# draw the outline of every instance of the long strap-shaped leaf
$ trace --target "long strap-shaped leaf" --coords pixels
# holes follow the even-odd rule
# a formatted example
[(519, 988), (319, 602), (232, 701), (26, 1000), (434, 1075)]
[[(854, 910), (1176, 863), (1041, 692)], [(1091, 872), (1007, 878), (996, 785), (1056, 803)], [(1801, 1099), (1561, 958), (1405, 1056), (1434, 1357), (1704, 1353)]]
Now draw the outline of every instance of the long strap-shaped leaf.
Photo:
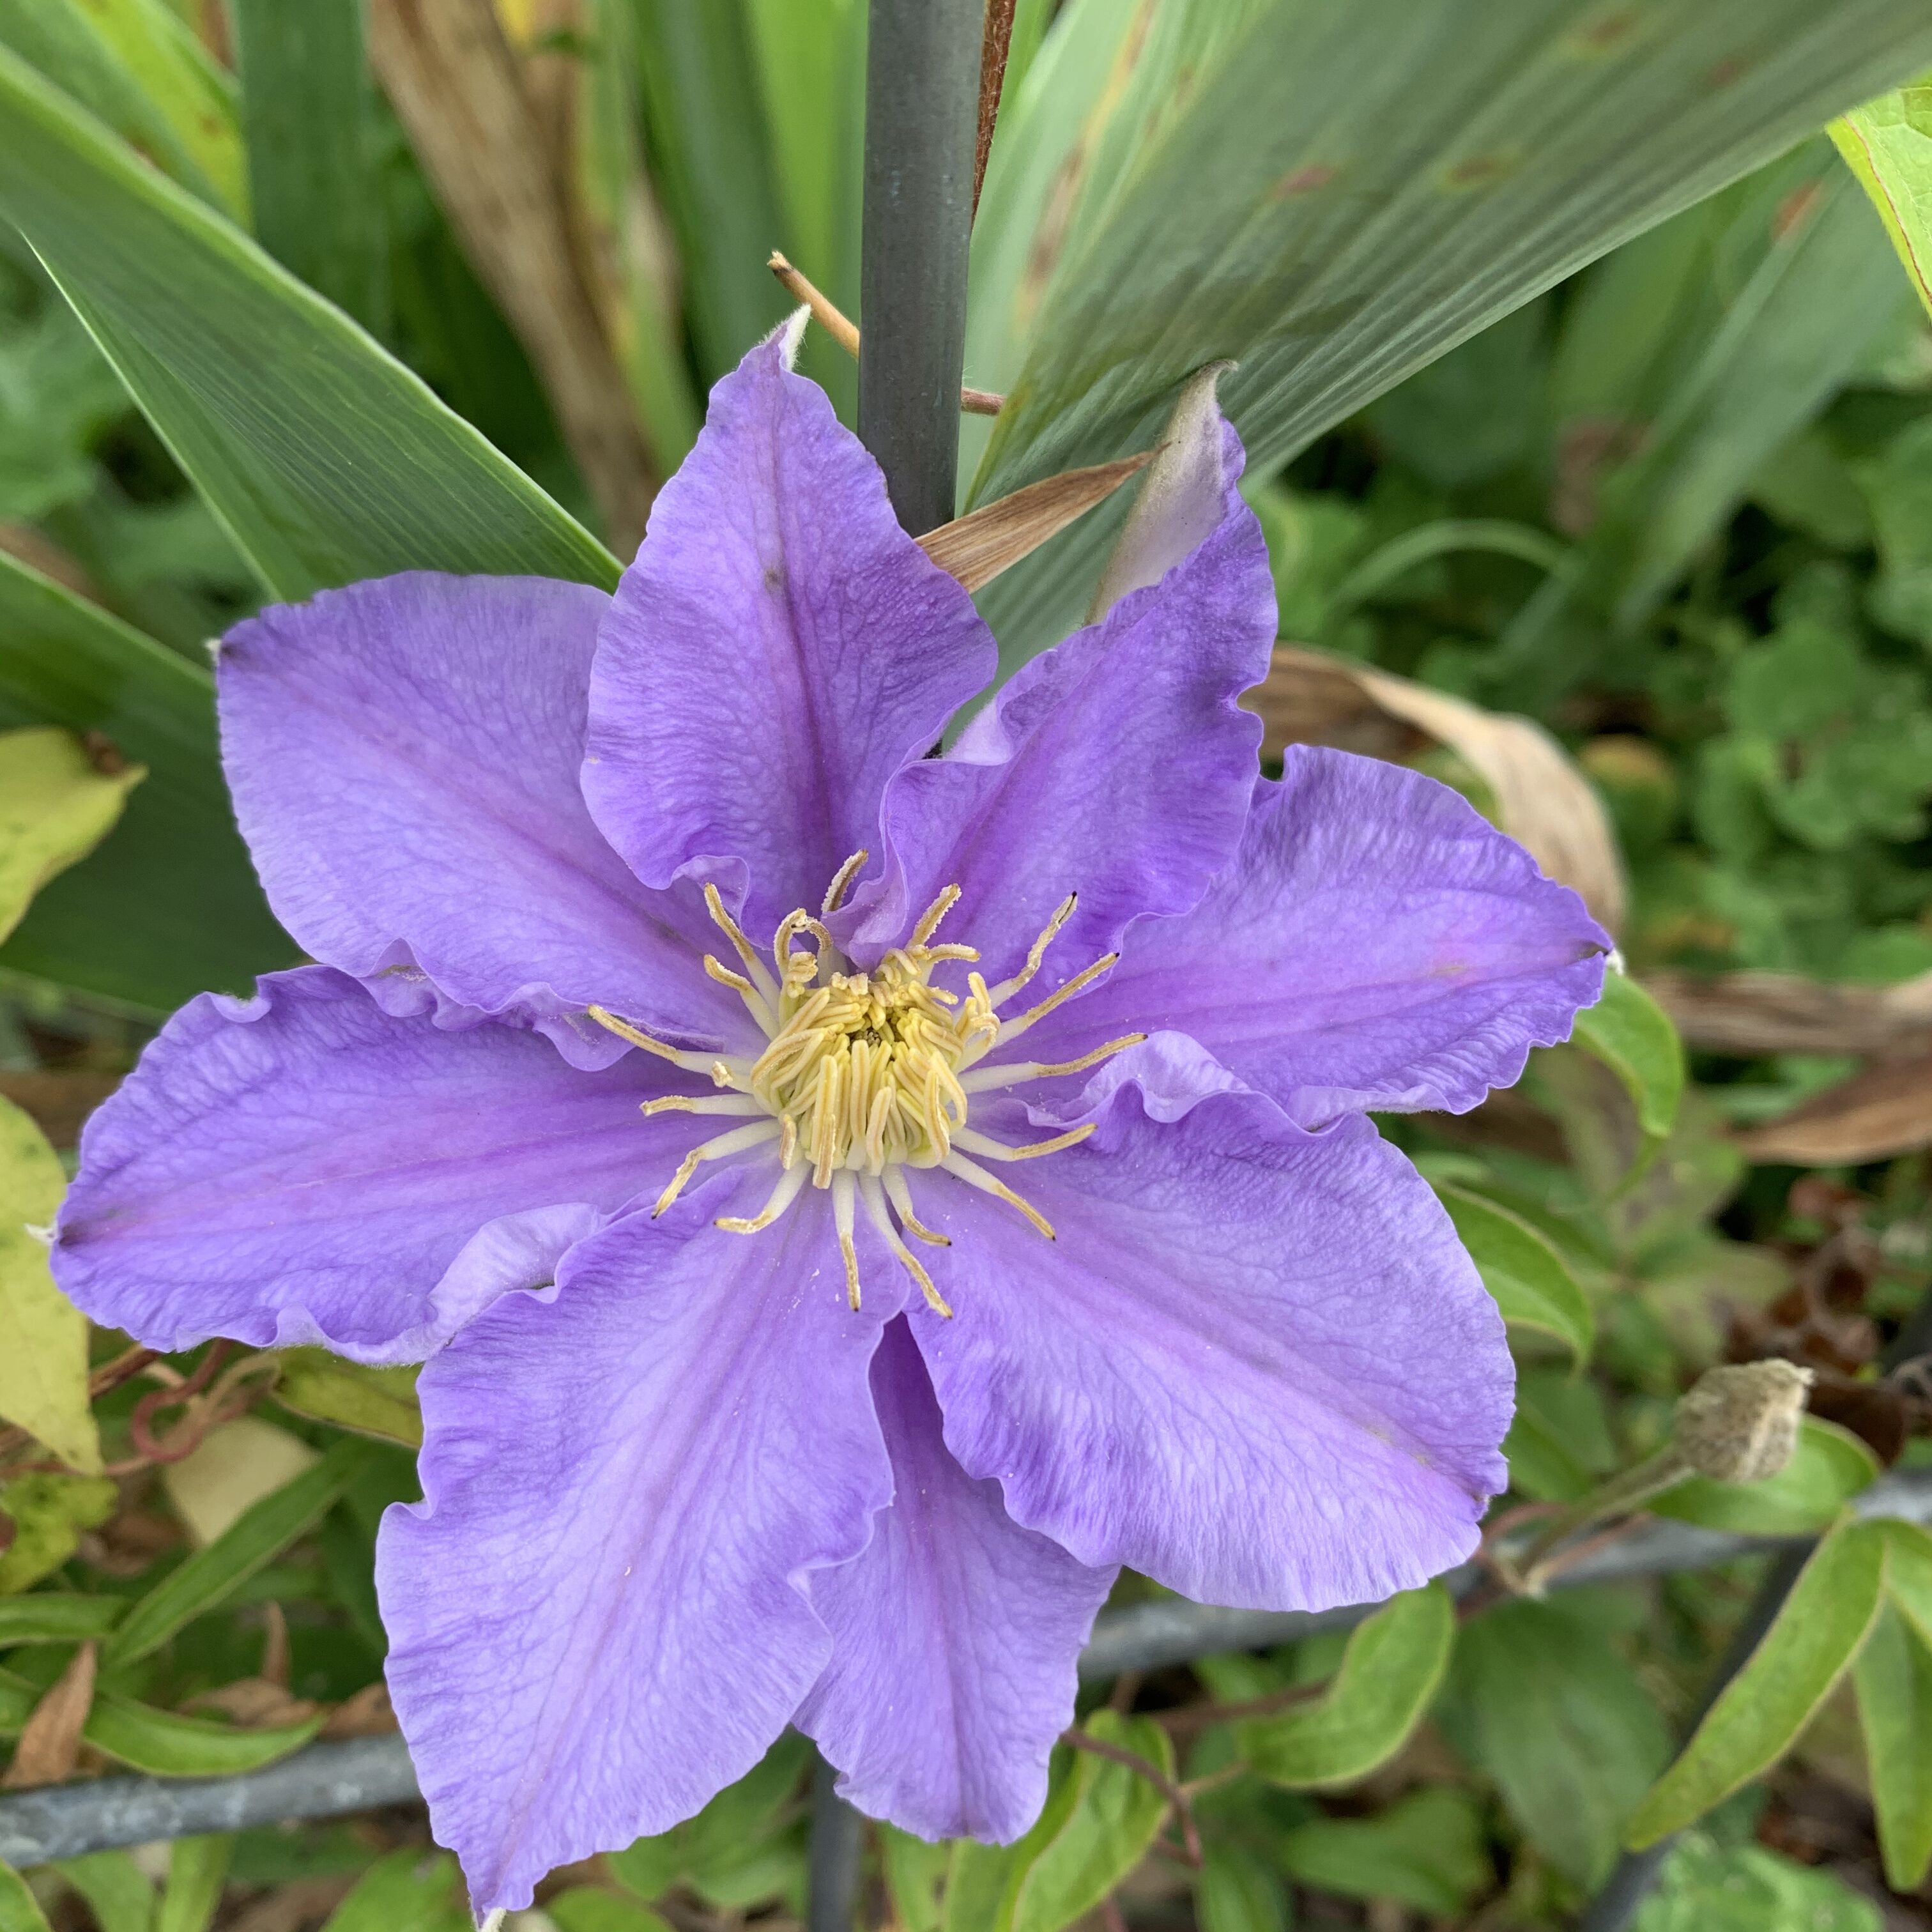
[(206, 987), (242, 992), (257, 973), (292, 963), (296, 951), (268, 912), (233, 821), (217, 758), (212, 680), (207, 672), (10, 557), (0, 553), (0, 728), (41, 723), (103, 734), (122, 754), (148, 769), (114, 830), (91, 856), (44, 888), (0, 954), (0, 964), (154, 1010), (166, 1010)]
[[(1918, 0), (1174, 0), (1150, 10), (1074, 0), (1002, 127), (976, 236), (969, 379), (1010, 393), (971, 493), (982, 502), (1050, 473), (1114, 458), (1148, 442), (1179, 381), (1213, 358), (1239, 359), (1221, 394), (1258, 469), (1276, 464), (1422, 364), (1623, 240), (1771, 158), (1838, 112), (1932, 61), (1932, 16)], [(1069, 561), (1100, 554), (1111, 519), (1096, 518), (990, 593), (988, 610), (1035, 638), (1058, 583), (1092, 581)]]
[(240, 232), (151, 170), (100, 125), (12, 55), (0, 51), (0, 214), (21, 230), (113, 362), (146, 413), (275, 596), (298, 599), (320, 588), (413, 568), (502, 574), (538, 574), (610, 585), (616, 562), (594, 538), (344, 316), (296, 282)]

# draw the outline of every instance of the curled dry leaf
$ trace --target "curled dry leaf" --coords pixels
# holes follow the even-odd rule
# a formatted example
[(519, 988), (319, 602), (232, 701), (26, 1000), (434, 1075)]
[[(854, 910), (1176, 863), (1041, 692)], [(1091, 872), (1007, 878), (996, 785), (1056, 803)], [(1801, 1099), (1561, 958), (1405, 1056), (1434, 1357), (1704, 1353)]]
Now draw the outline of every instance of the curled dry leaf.
[(1621, 928), (1628, 898), (1624, 872), (1608, 817), (1594, 788), (1555, 740), (1528, 718), (1489, 712), (1454, 696), (1328, 653), (1293, 645), (1277, 646), (1269, 676), (1245, 701), (1264, 721), (1264, 755), (1277, 756), (1289, 742), (1324, 743), (1401, 763), (1432, 742), (1449, 747), (1481, 777), (1494, 795), (1500, 826), (1529, 850), (1547, 874), (1578, 891), (1596, 918), (1614, 934)]
[(332, 1712), (318, 1735), (324, 1739), (376, 1736), (394, 1732), (399, 1728), (386, 1682), (380, 1679), (352, 1695)]
[(1049, 477), (931, 531), (917, 540), (928, 556), (970, 592), (976, 591), (1101, 502), (1149, 462), (1151, 452)]
[(98, 1664), (98, 1646), (91, 1640), (81, 1645), (60, 1678), (41, 1697), (22, 1732), (11, 1762), (0, 1781), (0, 1789), (20, 1790), (60, 1782), (72, 1774), (78, 1763), (82, 1732), (92, 1706)]
[(1738, 1142), (1754, 1161), (1828, 1166), (1855, 1164), (1932, 1147), (1932, 1052), (1906, 1058), (1879, 1060), (1844, 1082), (1814, 1096), (1789, 1114), (1742, 1134)]
[(1886, 987), (1829, 984), (1785, 973), (1750, 971), (1708, 976), (1666, 970), (1647, 975), (1642, 983), (1670, 1015), (1688, 1043), (1712, 1050), (1744, 1055), (1778, 1053), (1870, 1054), (1932, 1052), (1932, 972)]

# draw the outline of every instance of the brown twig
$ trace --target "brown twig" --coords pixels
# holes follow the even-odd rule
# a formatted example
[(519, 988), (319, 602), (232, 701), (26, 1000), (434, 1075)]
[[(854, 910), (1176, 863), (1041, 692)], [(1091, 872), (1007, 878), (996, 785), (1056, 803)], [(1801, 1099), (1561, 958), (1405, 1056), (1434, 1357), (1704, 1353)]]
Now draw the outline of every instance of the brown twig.
[(1075, 1726), (1062, 1733), (1060, 1741), (1069, 1746), (1112, 1761), (1135, 1772), (1160, 1792), (1173, 1809), (1183, 1833), (1184, 1846), (1181, 1855), (1188, 1863), (1198, 1868), (1202, 1862), (1202, 1846), (1188, 1793), (1155, 1763), (1138, 1754)]
[(1223, 1703), (1211, 1702), (1184, 1706), (1148, 1714), (1172, 1736), (1184, 1736), (1221, 1724), (1273, 1715), (1318, 1699), (1328, 1687), (1326, 1682), (1296, 1686), (1252, 1700)]
[[(766, 264), (781, 284), (794, 299), (809, 308), (813, 317), (844, 351), (856, 359), (860, 352), (860, 330), (833, 302), (779, 251), (774, 251)], [(960, 407), (965, 413), (998, 415), (1006, 399), (994, 392), (962, 386)]]
[(982, 47), (972, 203), (975, 218), (980, 200), (1003, 92), (1016, 7), (1016, 0), (987, 0)]
[[(158, 1352), (136, 1346), (93, 1371), (87, 1386), (90, 1402), (155, 1363)], [(16, 1426), (0, 1430), (0, 1458), (36, 1441), (29, 1432)], [(4, 1474), (20, 1473), (8, 1470)]]

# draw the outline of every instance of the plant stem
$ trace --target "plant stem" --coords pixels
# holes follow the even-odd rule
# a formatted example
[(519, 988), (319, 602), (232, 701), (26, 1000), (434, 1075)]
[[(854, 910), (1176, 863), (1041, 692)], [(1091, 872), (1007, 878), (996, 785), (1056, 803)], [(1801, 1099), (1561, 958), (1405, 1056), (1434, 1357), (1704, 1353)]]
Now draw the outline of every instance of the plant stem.
[(980, 0), (871, 0), (867, 79), (859, 400), (859, 434), (884, 469), (892, 502), (902, 526), (916, 536), (951, 520), (955, 512), (958, 430), (957, 408), (964, 363), (965, 304), (982, 14)]

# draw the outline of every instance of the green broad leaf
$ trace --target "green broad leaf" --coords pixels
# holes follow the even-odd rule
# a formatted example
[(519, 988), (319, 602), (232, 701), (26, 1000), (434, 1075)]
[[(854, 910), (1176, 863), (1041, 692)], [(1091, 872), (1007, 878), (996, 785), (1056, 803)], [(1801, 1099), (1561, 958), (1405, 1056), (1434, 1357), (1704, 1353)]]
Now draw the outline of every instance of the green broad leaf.
[(129, 791), (146, 776), (142, 766), (124, 765), (112, 772), (99, 770), (78, 739), (58, 728), (40, 726), (0, 734), (0, 941), (16, 928), (37, 892), (51, 879), (88, 855), (115, 825)]
[(50, 1932), (46, 1919), (25, 1879), (13, 1867), (0, 1862), (0, 1932)]
[(46, 1234), (67, 1185), (60, 1161), (31, 1117), (9, 1100), (0, 1100), (0, 1418), (23, 1428), (69, 1466), (90, 1475), (101, 1469), (100, 1444), (88, 1400), (88, 1322), (58, 1290), (50, 1272)]
[(474, 1932), (475, 1921), (471, 1918), (456, 1860), (447, 1852), (427, 1852), (419, 1849), (406, 1849), (389, 1854), (374, 1863), (327, 1921), (322, 1932)]
[(1390, 1900), (1425, 1913), (1445, 1917), (1460, 1915), (1471, 1897), (1492, 1884), (1494, 1876), (1475, 1802), (1468, 1793), (1451, 1787), (1435, 1786), (1414, 1792), (1372, 1818), (1322, 1818), (1296, 1826), (1280, 1840), (1280, 1865), (1288, 1876), (1303, 1884), (1346, 1897)]
[(560, 1932), (671, 1932), (663, 1918), (636, 1901), (597, 1887), (579, 1886), (547, 1899), (543, 1910)]
[(942, 1932), (982, 1932), (1006, 1925), (1000, 1916), (1010, 1883), (1021, 1868), (1020, 1846), (999, 1846), (963, 1839), (952, 1841), (943, 1904)]
[(116, 1484), (106, 1478), (46, 1473), (21, 1476), (0, 1487), (0, 1510), (13, 1519), (16, 1530), (10, 1544), (0, 1556), (0, 1598), (26, 1590), (68, 1562), (77, 1548), (82, 1532), (105, 1523), (118, 1505)]
[(1605, 512), (1588, 541), (1587, 574), (1597, 599), (1625, 629), (1640, 623), (1737, 508), (1763, 464), (1857, 373), (1876, 340), (1910, 302), (1883, 236), (1863, 196), (1821, 140), (1730, 191), (1716, 207), (1680, 218), (1700, 226), (1708, 257), (1701, 266), (1708, 313), (1674, 332), (1670, 349), (1682, 364), (1674, 381), (1637, 419), (1643, 428), (1642, 449), (1601, 485)]
[(1616, 1467), (1618, 1458), (1600, 1389), (1590, 1379), (1555, 1369), (1530, 1368), (1518, 1374), (1516, 1411), (1504, 1445), (1513, 1491), (1539, 1502), (1579, 1501)]
[(23, 1729), (46, 1687), (30, 1682), (13, 1672), (0, 1669), (0, 1736), (16, 1736)]
[[(0, 0), (0, 40), (188, 191), (235, 215), (244, 212), (245, 202), (236, 146), (233, 105), (206, 60), (178, 59), (180, 34), (164, 31), (158, 43), (142, 46), (138, 16), (149, 11), (116, 0)], [(171, 87), (155, 70), (157, 55), (186, 85)], [(196, 94), (208, 103), (201, 115), (189, 112), (183, 125), (178, 110)], [(116, 31), (128, 26), (135, 29), (129, 36)]]
[(166, 1712), (112, 1692), (99, 1693), (82, 1734), (88, 1744), (136, 1770), (160, 1777), (205, 1777), (236, 1774), (259, 1768), (289, 1754), (312, 1739), (324, 1720), (322, 1714), (294, 1726), (245, 1729), (214, 1720)]
[(930, 1842), (888, 1824), (880, 1824), (877, 1829), (884, 1879), (898, 1926), (904, 1932), (939, 1932), (941, 1922), (940, 1893), (946, 1880), (952, 1850), (946, 1842)]
[(377, 1452), (364, 1442), (350, 1438), (338, 1443), (314, 1466), (250, 1507), (214, 1542), (188, 1558), (134, 1604), (102, 1651), (104, 1665), (125, 1665), (152, 1653), (191, 1620), (218, 1606), (286, 1546), (319, 1522)]
[(1271, 1861), (1247, 1846), (1238, 1843), (1211, 1843), (1204, 1848), (1203, 1864), (1195, 1883), (1195, 1908), (1200, 1932), (1289, 1932), (1291, 1906), (1286, 1885)]
[(1882, 1921), (1876, 1907), (1826, 1870), (1814, 1870), (1754, 1844), (1720, 1848), (1702, 1833), (1691, 1832), (1672, 1853), (1656, 1894), (1646, 1903), (1635, 1922), (1635, 1932), (1882, 1932)]
[(420, 1367), (412, 1365), (381, 1368), (354, 1364), (317, 1347), (284, 1351), (278, 1358), (281, 1370), (275, 1390), (275, 1400), (297, 1414), (361, 1434), (419, 1449), (422, 1441), (422, 1413), (414, 1391)]
[[(1475, 8), (1454, 0), (1189, 0), (1144, 13), (1108, 0), (1078, 0), (1064, 10), (1006, 115), (976, 233), (968, 363), (971, 380), (1007, 393), (970, 491), (976, 505), (1052, 474), (1150, 445), (1182, 380), (1210, 359), (1238, 360), (1222, 396), (1261, 476), (1404, 376), (1613, 247), (1783, 152), (1829, 117), (1932, 61), (1932, 21), (1910, 0), (1864, 0), (1822, 14), (1808, 0), (1693, 7), (1547, 0)], [(1049, 644), (1078, 618), (1122, 512), (1088, 518), (986, 593), (1010, 664)]]
[(0, 214), (20, 229), (95, 337), (143, 410), (273, 595), (297, 600), (321, 588), (410, 568), (558, 577), (612, 586), (618, 567), (597, 542), (342, 314), (296, 281), (245, 236), (166, 180), (14, 56), (0, 52)]
[(1439, 1723), (1462, 1756), (1494, 1780), (1511, 1816), (1537, 1851), (1579, 1887), (1594, 1888), (1616, 1861), (1622, 1826), (1669, 1758), (1670, 1742), (1654, 1703), (1584, 1606), (1568, 1600), (1557, 1603), (1510, 1601), (1470, 1621), (1459, 1631), (1447, 1687), (1437, 1711)]
[(1614, 970), (1605, 974), (1604, 995), (1598, 1004), (1576, 1015), (1574, 1042), (1610, 1068), (1630, 1095), (1636, 1108), (1639, 1125), (1648, 1141), (1658, 1142), (1671, 1132), (1683, 1095), (1685, 1072), (1682, 1044), (1676, 1028), (1660, 1006), (1628, 974)]
[(219, 1906), (235, 1842), (232, 1834), (214, 1834), (176, 1839), (170, 1845), (169, 1871), (155, 1924), (155, 1932), (208, 1932)]
[(1394, 1597), (1351, 1632), (1337, 1675), (1318, 1700), (1274, 1718), (1242, 1724), (1238, 1732), (1238, 1748), (1256, 1773), (1275, 1784), (1293, 1789), (1334, 1788), (1354, 1783), (1396, 1754), (1404, 1744), (1436, 1694), (1448, 1660), (1456, 1626), (1453, 1603), (1439, 1583)]
[[(1019, 1855), (1009, 1880), (994, 1932), (1058, 1932), (1100, 1904), (1144, 1857), (1168, 1813), (1168, 1801), (1145, 1778), (1125, 1766), (1087, 1752), (1076, 1752), (1064, 1786), (1049, 1802), (1041, 1818), (1016, 1849)], [(1169, 1779), (1175, 1774), (1172, 1744), (1165, 1730), (1150, 1718), (1125, 1717), (1104, 1708), (1088, 1718), (1084, 1727), (1090, 1734), (1147, 1759)]]
[(0, 1648), (23, 1644), (75, 1642), (104, 1637), (111, 1631), (126, 1606), (121, 1599), (57, 1592), (34, 1592), (0, 1598)]
[(1921, 83), (1896, 90), (1870, 101), (1831, 123), (1828, 130), (1846, 164), (1870, 199), (1920, 301), (1932, 312), (1932, 87)]
[(1890, 1598), (1913, 1627), (1922, 1642), (1932, 1648), (1932, 1536), (1918, 1525), (1889, 1519), (1882, 1524), (1887, 1544), (1886, 1584)]
[(155, 1901), (154, 1888), (126, 1851), (113, 1850), (54, 1862), (54, 1869), (85, 1899), (101, 1932), (153, 1932)]
[(1853, 1664), (1853, 1679), (1887, 1882), (1897, 1892), (1916, 1891), (1932, 1867), (1932, 1652), (1895, 1608), (1886, 1606)]
[(1797, 1738), (1851, 1664), (1877, 1617), (1885, 1586), (1886, 1529), (1876, 1522), (1846, 1522), (1829, 1532), (1807, 1564), (1773, 1625), (1666, 1772), (1647, 1795), (1629, 1825), (1625, 1843), (1638, 1850), (1691, 1822), (1778, 1760)]
[(377, 335), (383, 332), (388, 310), (388, 244), (374, 88), (364, 50), (362, 0), (305, 0), (297, 7), (281, 0), (231, 0), (230, 12), (242, 92), (241, 114), (255, 234), (262, 247), (298, 278)]
[(1880, 1472), (1876, 1459), (1861, 1439), (1839, 1426), (1808, 1414), (1801, 1418), (1798, 1444), (1792, 1460), (1780, 1474), (1754, 1484), (1732, 1484), (1696, 1476), (1674, 1485), (1648, 1505), (1656, 1514), (1711, 1528), (1767, 1536), (1802, 1534), (1821, 1530), (1836, 1520), (1846, 1502), (1869, 1486)]
[(1520, 1216), (1492, 1201), (1453, 1185), (1438, 1185), (1436, 1192), (1507, 1323), (1552, 1334), (1568, 1348), (1579, 1367), (1587, 1361), (1595, 1339), (1595, 1319), (1589, 1300), (1558, 1250), (1544, 1234)]
[(76, 732), (98, 731), (149, 775), (128, 799), (119, 823), (94, 854), (45, 887), (0, 956), (0, 964), (160, 1012), (208, 987), (244, 991), (257, 974), (295, 963), (296, 950), (268, 912), (233, 820), (218, 758), (212, 681), (208, 673), (44, 577), (0, 553), (0, 725), (49, 723)]

